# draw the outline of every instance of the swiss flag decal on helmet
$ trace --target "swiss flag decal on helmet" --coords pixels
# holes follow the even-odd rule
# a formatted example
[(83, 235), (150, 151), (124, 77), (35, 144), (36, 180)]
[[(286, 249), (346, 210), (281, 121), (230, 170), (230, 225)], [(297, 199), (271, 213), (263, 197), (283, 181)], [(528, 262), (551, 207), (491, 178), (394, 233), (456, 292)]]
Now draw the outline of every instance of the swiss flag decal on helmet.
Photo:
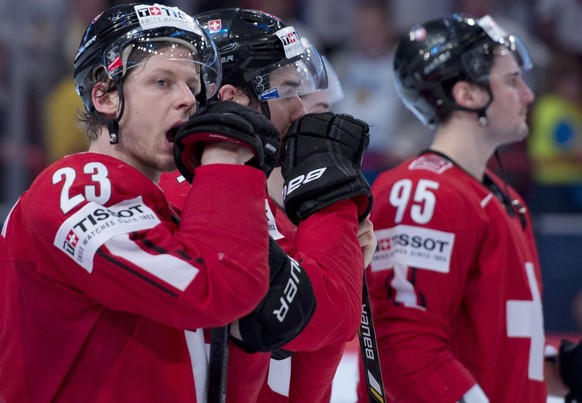
[(221, 19), (217, 19), (213, 20), (210, 20), (208, 23), (208, 29), (210, 33), (214, 33), (220, 31), (222, 28), (222, 24)]

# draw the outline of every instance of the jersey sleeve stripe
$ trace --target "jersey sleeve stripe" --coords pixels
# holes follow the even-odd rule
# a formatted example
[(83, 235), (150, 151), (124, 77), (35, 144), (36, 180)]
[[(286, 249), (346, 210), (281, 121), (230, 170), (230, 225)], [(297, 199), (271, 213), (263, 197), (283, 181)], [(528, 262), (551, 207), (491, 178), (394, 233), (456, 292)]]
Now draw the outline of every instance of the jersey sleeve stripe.
[(103, 250), (98, 250), (97, 255), (122, 269), (132, 274), (150, 284), (173, 297), (178, 297), (178, 294), (169, 288), (164, 286), (164, 284), (160, 282), (157, 282), (138, 271), (137, 269), (130, 266), (118, 259), (116, 257), (104, 252)]
[(144, 251), (134, 242), (130, 239), (128, 234), (122, 234), (111, 239), (105, 245), (112, 255), (116, 255), (130, 261), (141, 269), (171, 285), (183, 292), (197, 275), (199, 270), (190, 264), (172, 255), (168, 254), (153, 255)]

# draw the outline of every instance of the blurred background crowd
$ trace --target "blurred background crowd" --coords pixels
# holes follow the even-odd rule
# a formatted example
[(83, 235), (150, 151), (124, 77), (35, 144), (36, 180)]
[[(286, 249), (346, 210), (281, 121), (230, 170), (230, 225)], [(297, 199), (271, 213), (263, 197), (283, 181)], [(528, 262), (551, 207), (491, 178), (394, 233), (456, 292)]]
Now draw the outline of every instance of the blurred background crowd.
[[(280, 17), (316, 46), (332, 62), (343, 88), (344, 98), (333, 106), (334, 111), (349, 113), (371, 124), (371, 142), (362, 164), (370, 182), (378, 173), (423, 150), (431, 141), (432, 132), (421, 125), (397, 98), (392, 81), (392, 53), (399, 36), (418, 23), (459, 11), (478, 17), (490, 14), (508, 33), (517, 33), (528, 47), (534, 66), (525, 78), (536, 94), (536, 101), (529, 114), (531, 133), (526, 141), (500, 149), (498, 159), (491, 160), (491, 168), (507, 179), (527, 200), (534, 218), (544, 276), (544, 303), (547, 330), (557, 332), (582, 332), (582, 283), (582, 36), (579, 31), (582, 18), (582, 0), (203, 0), (165, 0), (164, 4), (177, 6), (192, 14), (219, 7), (239, 7), (260, 9)], [(113, 5), (130, 2), (110, 0), (0, 0), (0, 176), (0, 213), (3, 219), (20, 194), (46, 165), (64, 155), (84, 150), (88, 146), (85, 137), (75, 123), (76, 110), (83, 106), (75, 92), (72, 76), (72, 62), (85, 26), (101, 11)]]

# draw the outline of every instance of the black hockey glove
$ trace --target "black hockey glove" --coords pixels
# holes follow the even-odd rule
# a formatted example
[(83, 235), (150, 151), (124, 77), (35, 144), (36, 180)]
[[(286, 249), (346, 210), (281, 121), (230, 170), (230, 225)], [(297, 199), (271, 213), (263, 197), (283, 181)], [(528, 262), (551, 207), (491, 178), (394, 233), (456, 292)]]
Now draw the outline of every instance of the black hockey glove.
[(281, 248), (274, 239), (270, 237), (269, 251), (270, 283), (269, 290), (264, 298), (254, 311), (239, 320), (239, 328), (243, 340), (233, 339), (234, 343), (249, 353), (260, 351), (265, 352), (274, 350), (287, 343), (300, 333), (310, 320), (315, 310), (315, 297), (311, 283), (307, 275), (298, 263), (287, 255)]
[(287, 216), (296, 224), (316, 212), (340, 200), (351, 198), (358, 204), (359, 220), (365, 219), (371, 209), (372, 201), (370, 187), (360, 170), (362, 159), (369, 142), (369, 129), (368, 124), (349, 115), (326, 112), (306, 115), (291, 124), (284, 141), (281, 161), (282, 173), (284, 180), (283, 199)]
[(246, 106), (230, 101), (220, 101), (202, 108), (195, 113), (189, 120), (178, 129), (174, 142), (174, 156), (177, 167), (183, 176), (191, 183), (195, 168), (199, 166), (204, 142), (213, 141), (224, 141), (247, 145), (254, 152), (254, 157), (247, 164), (263, 170), (268, 176), (278, 161), (278, 156), (280, 140), (279, 132), (271, 122), (260, 113)]
[(570, 391), (565, 398), (565, 403), (573, 403), (575, 402), (582, 403), (582, 339), (577, 344), (569, 340), (562, 339), (560, 344), (558, 360), (561, 378), (565, 385), (570, 388)]

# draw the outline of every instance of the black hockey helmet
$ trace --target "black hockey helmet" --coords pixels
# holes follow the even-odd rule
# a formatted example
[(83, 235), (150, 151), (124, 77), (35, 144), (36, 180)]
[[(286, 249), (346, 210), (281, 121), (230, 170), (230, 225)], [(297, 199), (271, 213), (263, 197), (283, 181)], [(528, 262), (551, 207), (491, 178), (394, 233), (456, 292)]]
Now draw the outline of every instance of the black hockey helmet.
[(193, 18), (176, 7), (171, 7), (160, 4), (141, 4), (133, 3), (115, 6), (103, 12), (90, 23), (84, 34), (74, 60), (74, 78), (77, 91), (84, 103), (85, 108), (90, 112), (93, 108), (89, 84), (99, 70), (103, 69), (106, 73), (119, 88), (122, 79), (131, 65), (128, 65), (128, 58), (132, 49), (139, 49), (143, 52), (155, 53), (161, 42), (168, 42), (183, 46), (190, 51), (194, 62), (200, 65), (201, 91), (196, 100), (203, 104), (216, 93), (220, 85), (221, 75), (221, 67), (216, 48), (207, 33), (197, 24)]
[[(206, 12), (195, 16), (200, 25), (210, 34), (219, 51), (223, 70), (223, 84), (230, 84), (247, 89), (258, 101), (265, 102), (270, 99), (284, 98), (296, 95), (302, 95), (327, 88), (327, 74), (321, 57), (315, 48), (309, 52), (305, 51), (299, 36), (293, 27), (285, 25), (283, 21), (276, 17), (261, 11), (236, 8), (225, 8)], [(273, 74), (287, 66), (293, 67), (301, 81), (299, 88), (286, 88), (273, 83)]]
[(532, 67), (528, 53), (518, 36), (514, 34), (509, 35), (489, 16), (478, 19), (459, 14), (454, 14), (448, 18), (433, 20), (412, 28), (399, 43), (395, 51), (394, 64), (396, 90), (406, 107), (412, 111), (425, 126), (433, 127), (444, 119), (455, 109), (463, 109), (456, 104), (451, 94), (452, 87), (457, 81), (464, 80), (480, 85), (489, 91), (490, 102), (481, 109), (471, 111), (478, 113), (480, 118), (485, 116), (485, 111), (493, 99), (489, 85), (489, 74), (493, 59), (500, 49), (506, 49), (513, 54), (521, 70), (526, 71)]

